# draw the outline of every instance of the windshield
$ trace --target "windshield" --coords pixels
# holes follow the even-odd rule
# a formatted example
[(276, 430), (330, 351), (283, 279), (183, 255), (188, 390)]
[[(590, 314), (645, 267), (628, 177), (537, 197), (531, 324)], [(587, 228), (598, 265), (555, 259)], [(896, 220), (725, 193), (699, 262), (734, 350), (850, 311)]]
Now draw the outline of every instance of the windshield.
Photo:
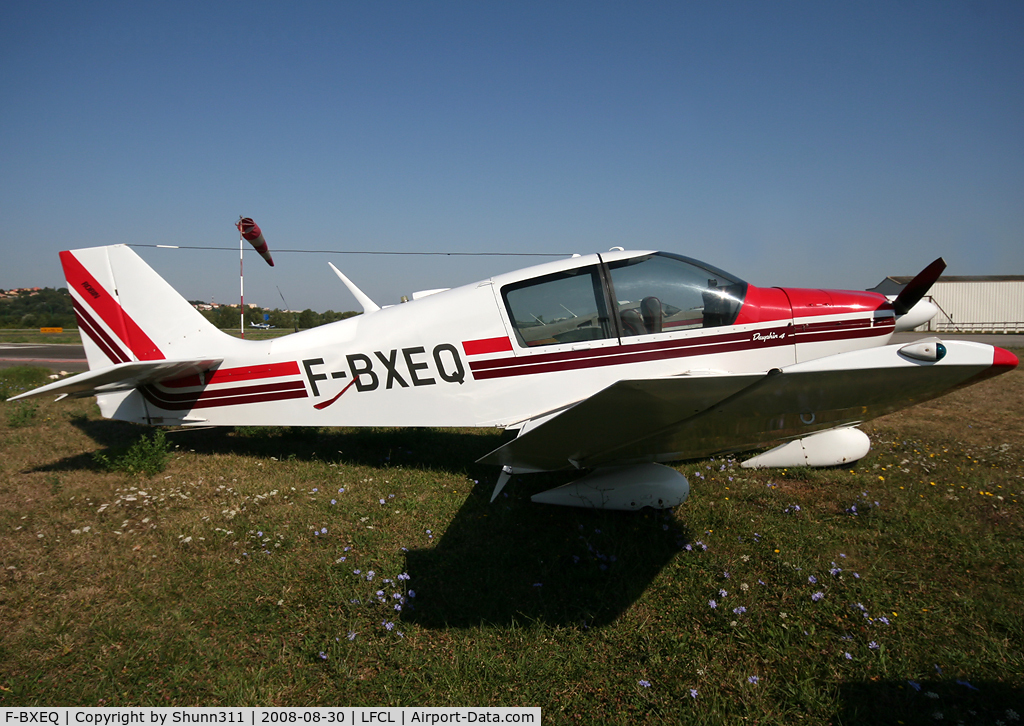
[(733, 324), (746, 296), (747, 284), (738, 278), (718, 269), (683, 256), (660, 252), (608, 264), (623, 337)]

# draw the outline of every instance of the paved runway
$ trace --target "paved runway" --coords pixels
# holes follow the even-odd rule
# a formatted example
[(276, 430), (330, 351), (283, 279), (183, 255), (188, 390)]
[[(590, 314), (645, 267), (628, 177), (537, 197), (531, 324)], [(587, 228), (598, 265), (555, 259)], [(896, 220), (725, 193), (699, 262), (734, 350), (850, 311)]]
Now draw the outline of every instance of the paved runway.
[(0, 368), (24, 365), (47, 367), (54, 371), (78, 372), (89, 370), (82, 345), (0, 343)]
[[(0, 368), (18, 365), (32, 365), (46, 367), (54, 371), (80, 372), (88, 369), (83, 347), (79, 345), (33, 344), (0, 344)], [(940, 338), (978, 341), (1005, 348), (1024, 348), (1024, 335), (1018, 334), (999, 335), (987, 334), (941, 334)], [(896, 333), (891, 340), (894, 345), (933, 336), (933, 333)]]

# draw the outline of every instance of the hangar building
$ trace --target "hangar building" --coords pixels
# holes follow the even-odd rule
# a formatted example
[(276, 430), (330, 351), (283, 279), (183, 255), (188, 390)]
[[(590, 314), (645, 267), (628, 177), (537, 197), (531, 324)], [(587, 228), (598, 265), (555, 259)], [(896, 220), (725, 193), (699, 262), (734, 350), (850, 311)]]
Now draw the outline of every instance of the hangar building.
[[(928, 323), (915, 329), (919, 331), (977, 333), (1024, 333), (1024, 275), (1002, 275), (998, 276), (940, 276), (926, 297), (939, 307), (939, 313)], [(911, 276), (888, 277), (871, 290), (887, 295), (896, 295), (912, 280)]]

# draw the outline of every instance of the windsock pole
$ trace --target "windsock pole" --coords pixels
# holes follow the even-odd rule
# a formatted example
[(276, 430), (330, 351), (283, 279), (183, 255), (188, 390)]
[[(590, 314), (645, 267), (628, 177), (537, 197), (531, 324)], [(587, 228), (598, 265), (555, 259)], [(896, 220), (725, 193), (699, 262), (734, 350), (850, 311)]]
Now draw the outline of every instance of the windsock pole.
[(243, 265), (243, 240), (248, 241), (272, 268), (274, 263), (265, 240), (259, 227), (252, 219), (240, 216), (236, 226), (240, 234), (240, 327), (241, 336), (244, 340), (244, 279), (242, 271)]
[(243, 249), (244, 249), (243, 244), (244, 237), (240, 236), (239, 248), (240, 256), (240, 326), (240, 334), (243, 341), (245, 336), (244, 321), (244, 283), (243, 264), (244, 260)]

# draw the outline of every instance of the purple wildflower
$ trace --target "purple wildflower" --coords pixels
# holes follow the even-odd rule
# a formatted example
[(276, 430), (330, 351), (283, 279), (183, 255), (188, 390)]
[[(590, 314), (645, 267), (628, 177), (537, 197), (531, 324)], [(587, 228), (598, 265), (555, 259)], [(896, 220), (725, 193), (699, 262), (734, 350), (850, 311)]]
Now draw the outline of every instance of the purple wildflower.
[(819, 591), (812, 595), (812, 601), (816, 602), (822, 599), (824, 596), (823, 592)]

